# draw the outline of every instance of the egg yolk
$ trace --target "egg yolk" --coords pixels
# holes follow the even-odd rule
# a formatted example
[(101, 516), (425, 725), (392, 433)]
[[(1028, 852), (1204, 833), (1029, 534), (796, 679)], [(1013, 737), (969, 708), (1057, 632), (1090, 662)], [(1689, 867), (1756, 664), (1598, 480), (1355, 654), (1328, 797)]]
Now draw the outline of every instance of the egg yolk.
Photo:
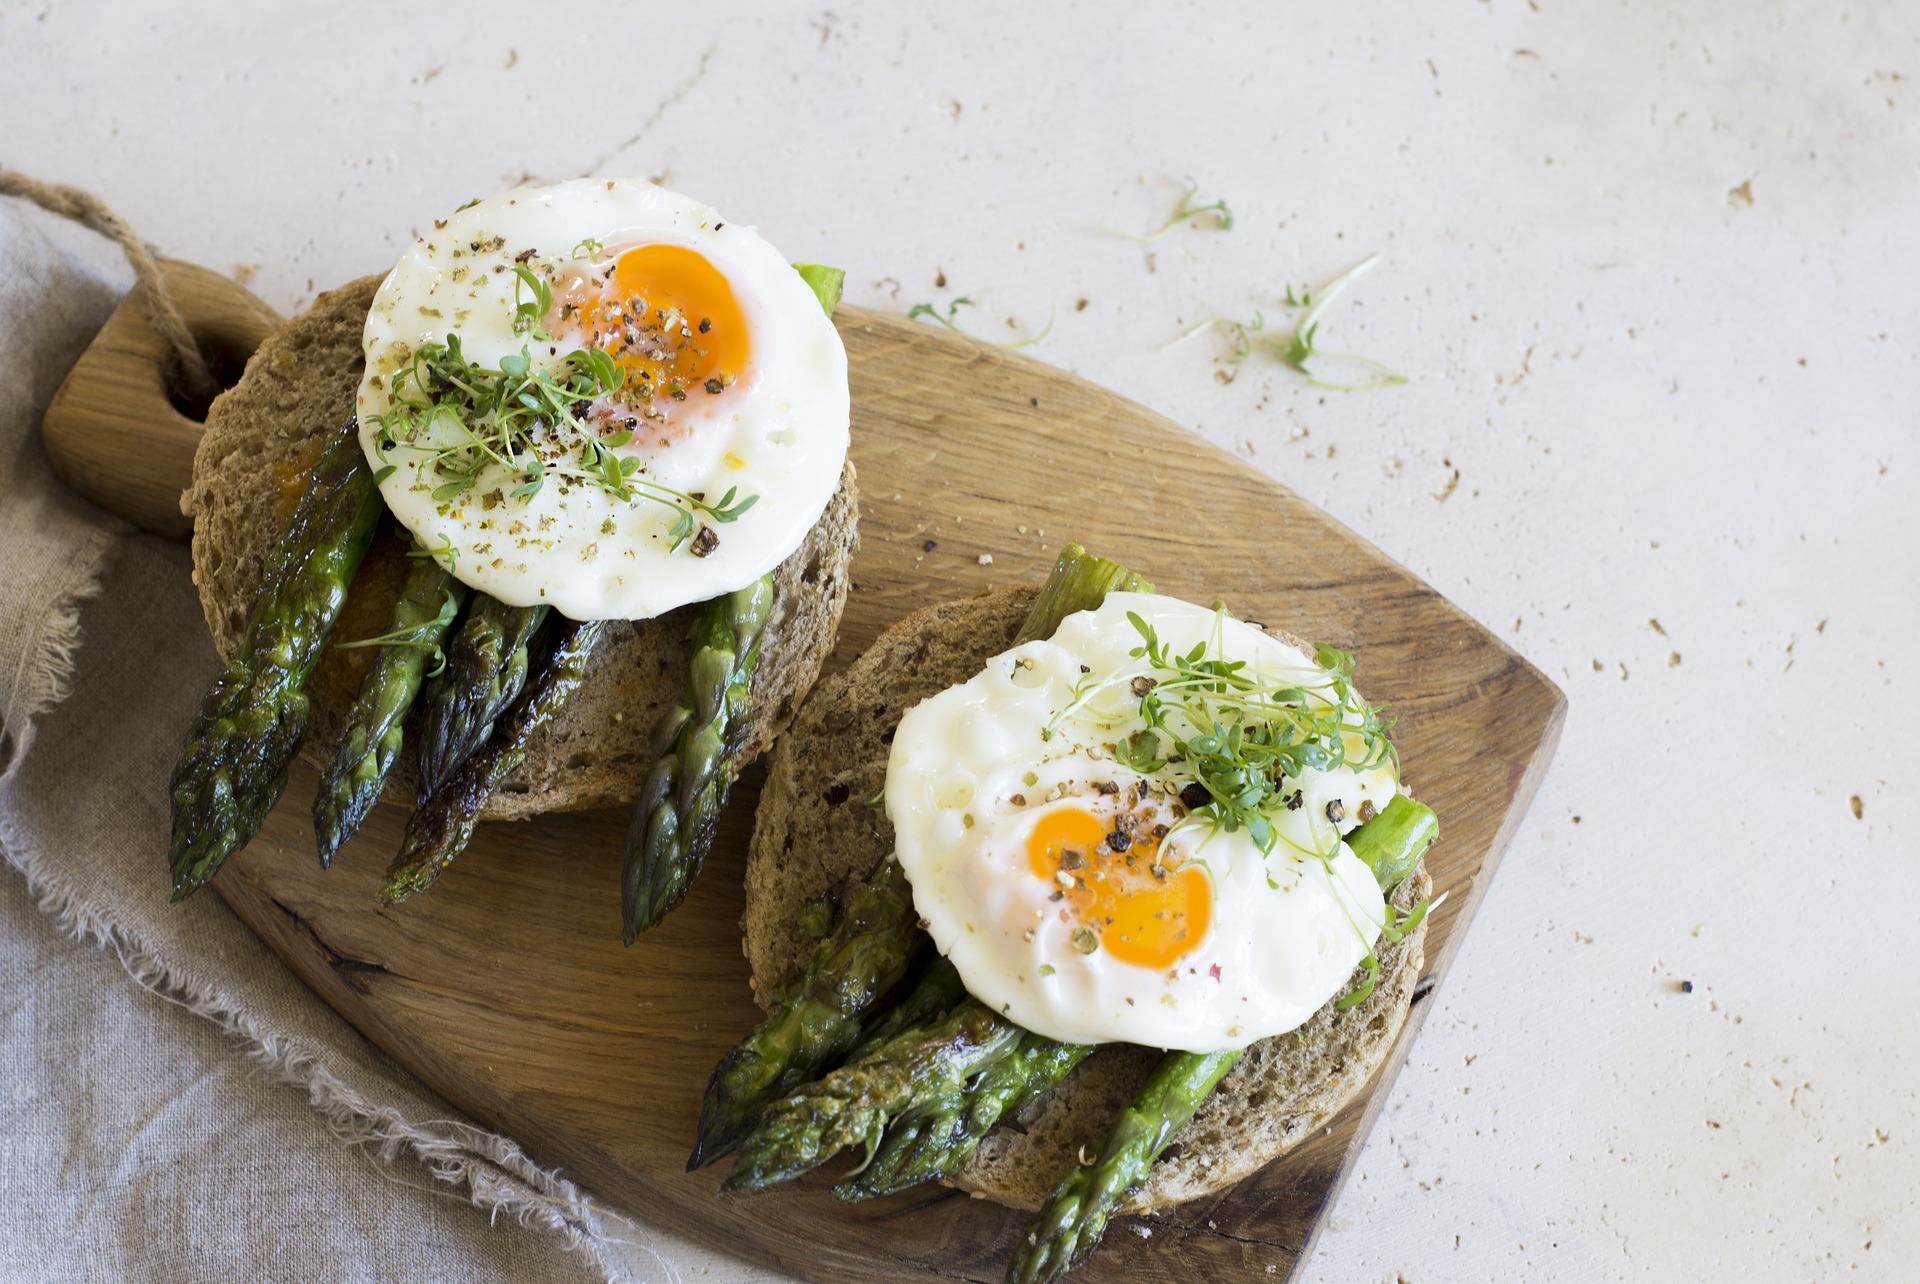
[(1062, 909), (1096, 938), (1097, 948), (1122, 963), (1157, 969), (1169, 967), (1200, 944), (1207, 934), (1212, 914), (1211, 880), (1197, 864), (1164, 863), (1157, 839), (1144, 835), (1123, 839), (1124, 849), (1117, 852), (1109, 842), (1110, 823), (1079, 808), (1065, 808), (1043, 814), (1028, 839), (1028, 862), (1033, 873), (1063, 893)]
[(722, 392), (746, 369), (751, 347), (748, 325), (726, 277), (703, 254), (682, 245), (643, 244), (618, 254), (609, 273), (605, 264), (572, 284), (556, 302), (558, 323), (583, 329), (590, 344), (605, 351), (627, 370), (625, 394), (643, 401), (679, 401)]

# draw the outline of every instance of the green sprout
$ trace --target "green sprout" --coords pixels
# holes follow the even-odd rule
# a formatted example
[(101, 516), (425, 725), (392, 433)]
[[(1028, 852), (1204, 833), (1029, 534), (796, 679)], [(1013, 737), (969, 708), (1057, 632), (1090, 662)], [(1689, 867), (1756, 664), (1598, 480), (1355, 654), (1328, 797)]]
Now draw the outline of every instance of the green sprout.
[[(1265, 326), (1264, 314), (1257, 312), (1249, 323), (1221, 316), (1207, 319), (1160, 347), (1164, 352), (1204, 333), (1216, 330), (1226, 333), (1233, 348), (1225, 362), (1234, 368), (1244, 363), (1257, 347), (1266, 349), (1281, 363), (1305, 376), (1310, 385), (1336, 391), (1365, 391), (1407, 383), (1407, 378), (1378, 361), (1355, 354), (1325, 350), (1317, 345), (1324, 313), (1347, 287), (1382, 260), (1377, 253), (1360, 262), (1316, 293), (1303, 287), (1297, 294), (1289, 284), (1281, 300), (1286, 309), (1302, 311), (1285, 337), (1259, 337)], [(1352, 372), (1349, 378), (1333, 377), (1340, 371)]]
[[(1145, 776), (1173, 763), (1205, 789), (1208, 799), (1181, 823), (1230, 834), (1244, 829), (1264, 853), (1282, 840), (1273, 820), (1299, 804), (1286, 784), (1308, 770), (1350, 769), (1364, 773), (1390, 763), (1398, 775), (1396, 752), (1387, 737), (1391, 722), (1353, 692), (1351, 655), (1328, 646), (1318, 647), (1317, 660), (1324, 676), (1311, 684), (1283, 683), (1250, 674), (1244, 661), (1224, 659), (1224, 608), (1216, 608), (1213, 642), (1202, 641), (1184, 654), (1171, 651), (1141, 617), (1129, 611), (1128, 620), (1144, 641), (1129, 654), (1146, 665), (1102, 677), (1090, 674), (1075, 686), (1072, 698), (1042, 731), (1049, 740), (1067, 719), (1083, 717), (1105, 693), (1123, 691), (1137, 706), (1145, 727), (1113, 745), (1115, 761)], [(1358, 753), (1348, 749), (1349, 737), (1358, 739)]]
[(1158, 241), (1184, 224), (1193, 223), (1210, 216), (1218, 230), (1227, 231), (1234, 227), (1234, 218), (1224, 199), (1205, 204), (1197, 204), (1199, 187), (1196, 180), (1188, 176), (1184, 195), (1171, 216), (1160, 228), (1147, 234), (1132, 233), (1115, 229), (1105, 229), (1109, 234), (1144, 243)]
[(434, 666), (425, 676), (436, 677), (446, 668), (446, 656), (440, 645), (426, 640), (421, 635), (430, 631), (444, 637), (458, 610), (459, 602), (450, 589), (445, 592), (444, 601), (436, 617), (411, 628), (395, 630), (375, 637), (334, 644), (340, 649), (395, 646), (432, 650)]
[[(536, 368), (528, 349), (502, 358), (495, 369), (465, 359), (458, 334), (450, 334), (444, 343), (424, 343), (392, 378), (393, 410), (372, 420), (378, 431), (374, 451), (384, 466), (391, 450), (415, 451), (416, 482), (430, 486), (434, 503), (452, 503), (474, 492), (485, 470), (498, 466), (519, 479), (509, 496), (527, 499), (539, 493), (550, 477), (596, 486), (622, 501), (646, 499), (677, 510), (669, 545), (674, 551), (695, 534), (698, 517), (731, 523), (754, 505), (758, 495), (736, 502), (736, 487), (715, 503), (638, 477), (639, 460), (612, 453), (632, 440), (633, 430), (625, 426), (603, 436), (580, 416), (595, 402), (619, 394), (626, 371), (601, 349), (587, 348), (568, 353), (552, 370)], [(555, 438), (578, 443), (570, 452), (554, 452)]]
[[(976, 306), (969, 296), (961, 296), (950, 301), (943, 315), (932, 303), (920, 303), (910, 308), (906, 315), (908, 319), (926, 318), (956, 334), (971, 338), (978, 338), (959, 324), (956, 318), (959, 309), (964, 306)], [(1022, 348), (1038, 344), (1049, 335), (1056, 319), (1055, 310), (1050, 306), (1048, 323), (1038, 333), (1024, 339), (999, 343), (995, 345), (1010, 350)]]

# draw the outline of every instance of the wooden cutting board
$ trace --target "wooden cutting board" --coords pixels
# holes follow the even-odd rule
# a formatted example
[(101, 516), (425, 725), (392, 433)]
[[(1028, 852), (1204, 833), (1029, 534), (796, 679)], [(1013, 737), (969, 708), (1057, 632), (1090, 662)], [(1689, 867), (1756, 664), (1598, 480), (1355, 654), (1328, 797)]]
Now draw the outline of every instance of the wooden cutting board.
[[(1427, 859), (1436, 890), (1450, 894), (1430, 923), (1427, 970), (1396, 1052), (1361, 1098), (1312, 1140), (1238, 1187), (1147, 1220), (1119, 1219), (1077, 1279), (1158, 1282), (1286, 1278), (1305, 1256), (1486, 886), (1544, 773), (1565, 713), (1562, 693), (1488, 630), (1318, 509), (1166, 419), (1042, 363), (896, 316), (848, 307), (836, 317), (850, 355), (862, 541), (833, 668), (846, 664), (889, 622), (924, 604), (997, 585), (1039, 581), (1068, 538), (1130, 565), (1167, 592), (1205, 602), (1224, 596), (1240, 612), (1357, 653), (1357, 685), (1392, 711), (1407, 779), (1440, 816), (1443, 837)], [(302, 770), (259, 836), (214, 882), (222, 895), (310, 986), (363, 1033), (465, 1112), (634, 1216), (810, 1280), (1000, 1279), (1025, 1216), (938, 1187), (853, 1206), (832, 1200), (825, 1176), (759, 1195), (720, 1197), (720, 1170), (684, 1171), (699, 1103), (711, 1066), (757, 1018), (739, 942), (742, 863), (760, 772), (743, 778), (706, 870), (686, 903), (630, 949), (620, 945), (617, 878), (624, 809), (487, 825), (434, 891), (392, 909), (375, 896), (405, 813), (383, 805), (327, 874), (316, 866), (308, 818), (314, 776)], [(165, 400), (141, 298), (131, 297), (73, 373), (47, 417), (47, 445), (62, 473), (98, 500), (147, 528), (182, 537), (176, 506), (198, 425)], [(171, 286), (192, 325), (234, 357), (258, 343), (274, 316), (248, 293), (210, 272), (174, 264)], [(172, 471), (140, 488), (113, 470), (122, 458), (161, 459)]]

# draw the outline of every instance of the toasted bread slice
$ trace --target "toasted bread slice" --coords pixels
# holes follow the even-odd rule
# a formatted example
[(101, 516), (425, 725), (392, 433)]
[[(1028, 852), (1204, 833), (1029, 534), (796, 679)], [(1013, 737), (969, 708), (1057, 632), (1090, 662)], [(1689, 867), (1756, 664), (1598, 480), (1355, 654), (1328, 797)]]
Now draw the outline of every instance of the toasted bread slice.
[[(284, 528), (320, 441), (350, 418), (363, 365), (360, 331), (380, 277), (368, 277), (321, 296), (311, 309), (273, 334), (254, 355), (238, 385), (214, 401), (196, 457), (193, 485), (181, 502), (194, 521), (194, 574), (210, 629), (221, 656), (229, 658), (244, 631), (270, 544)], [(695, 606), (653, 620), (621, 624), (609, 631), (594, 653), (585, 685), (551, 725), (535, 737), (526, 759), (489, 803), (485, 816), (508, 819), (631, 801), (648, 767), (648, 740), (661, 711), (680, 695), (686, 679), (687, 637)], [(856, 543), (857, 491), (850, 463), (836, 495), (804, 543), (777, 571), (775, 604), (753, 685), (753, 711), (735, 762), (741, 766), (762, 754), (786, 726), (832, 648), (849, 587), (849, 570)], [(329, 760), (373, 651), (330, 647), (308, 685), (313, 709), (302, 756), (317, 766)], [(334, 636), (339, 641), (379, 635), (406, 570), (402, 541), (383, 534), (364, 561)], [(387, 798), (411, 805), (417, 788), (411, 753), (404, 753), (389, 778)]]
[[(1018, 587), (923, 609), (891, 627), (850, 668), (821, 682), (771, 756), (750, 851), (743, 928), (755, 995), (763, 1006), (808, 961), (814, 944), (801, 932), (802, 906), (839, 895), (873, 870), (891, 847), (891, 828), (883, 810), (868, 804), (881, 794), (894, 728), (906, 708), (977, 673), (991, 656), (1009, 648), (1038, 591)], [(1122, 1209), (1141, 1213), (1209, 1194), (1249, 1175), (1319, 1128), (1355, 1096), (1384, 1062), (1406, 1018), (1423, 962), (1424, 925), (1399, 944), (1380, 943), (1380, 980), (1368, 999), (1343, 1013), (1330, 1001), (1297, 1031), (1255, 1044), (1180, 1135), (1178, 1152), (1162, 1159)], [(1075, 1164), (1082, 1146), (1097, 1152), (1117, 1114), (1134, 1096), (1160, 1052), (1117, 1044), (1095, 1054), (1018, 1122), (991, 1135), (955, 1184), (1008, 1205), (1036, 1209)], [(1394, 899), (1404, 910), (1429, 893), (1424, 869), (1404, 883)]]

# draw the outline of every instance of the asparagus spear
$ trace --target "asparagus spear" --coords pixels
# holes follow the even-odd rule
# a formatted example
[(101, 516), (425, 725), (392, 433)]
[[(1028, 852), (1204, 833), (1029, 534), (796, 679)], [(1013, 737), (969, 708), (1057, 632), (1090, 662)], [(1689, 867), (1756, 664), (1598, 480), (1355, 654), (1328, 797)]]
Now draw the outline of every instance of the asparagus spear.
[(547, 606), (511, 607), (486, 594), (475, 594), (466, 616), (447, 651), (447, 664), (441, 675), (427, 686), (422, 712), (419, 747), (420, 799), (436, 793), (468, 756), (485, 743), (498, 717), (522, 690), (528, 670), (528, 642), (549, 613)]
[[(806, 971), (785, 986), (777, 1010), (722, 1060), (709, 1081), (689, 1170), (700, 1167), (735, 1149), (767, 1103), (812, 1078), (817, 1070), (856, 1042), (860, 1016), (905, 974), (916, 920), (908, 885), (896, 862), (888, 859), (852, 902), (847, 916), (817, 949)], [(1016, 644), (1050, 636), (1067, 614), (1098, 606), (1108, 592), (1127, 589), (1152, 592), (1152, 586), (1114, 562), (1091, 557), (1077, 542), (1066, 546), (1016, 638)]]
[(770, 1102), (812, 1079), (821, 1066), (853, 1044), (859, 1035), (861, 1015), (905, 974), (912, 955), (916, 930), (910, 889), (898, 864), (889, 856), (870, 880), (854, 896), (843, 919), (817, 947), (807, 969), (783, 987), (775, 1012), (723, 1058), (712, 1074), (703, 1102), (695, 1147), (687, 1168), (691, 1171), (735, 1149), (750, 1131), (761, 1110)]
[(1132, 1104), (1121, 1113), (1093, 1165), (1075, 1168), (1060, 1184), (1028, 1230), (1011, 1263), (1008, 1279), (1014, 1284), (1032, 1284), (1056, 1278), (1081, 1260), (1098, 1242), (1112, 1213), (1245, 1051), (1238, 1049), (1209, 1053), (1170, 1052), (1159, 1063)]
[[(731, 787), (738, 739), (746, 724), (759, 644), (773, 601), (771, 572), (755, 584), (705, 604), (695, 625), (688, 686), (680, 702), (663, 715), (651, 742), (652, 767), (636, 799), (624, 845), (622, 881), (623, 936), (630, 946), (638, 932), (654, 925), (684, 897), (711, 846), (713, 829)], [(842, 295), (844, 272), (822, 264), (792, 265), (830, 318)]]
[(1050, 637), (1067, 615), (1097, 608), (1110, 592), (1129, 591), (1152, 593), (1155, 586), (1116, 562), (1090, 555), (1078, 542), (1070, 542), (1062, 551), (1020, 631), (1016, 634), (1014, 645)]
[(801, 1092), (771, 1104), (745, 1142), (725, 1186), (726, 1190), (755, 1189), (807, 1172), (854, 1143), (876, 1146), (889, 1118), (923, 1096), (957, 1091), (977, 1072), (1012, 1053), (1023, 1032), (975, 1000), (968, 1000), (928, 1031), (908, 1030), (880, 1044), (867, 1057), (832, 1073)]
[(484, 806), (502, 780), (525, 760), (528, 739), (550, 720), (581, 685), (593, 646), (604, 629), (604, 621), (577, 622), (563, 619), (549, 654), (533, 672), (524, 690), (501, 718), (502, 724), (486, 743), (464, 760), (449, 779), (416, 808), (406, 828), (401, 849), (389, 868), (382, 895), (386, 903), (393, 904), (429, 886), (468, 843)]
[(1091, 1045), (1062, 1044), (1025, 1031), (1012, 1054), (985, 1069), (972, 1087), (933, 1096), (910, 1105), (888, 1126), (883, 1141), (866, 1166), (833, 1189), (837, 1197), (850, 1201), (888, 1194), (928, 1181), (954, 1176), (971, 1160), (981, 1141), (1002, 1119), (1012, 1117), (1055, 1086), (1094, 1049)]
[(343, 646), (380, 645), (380, 651), (365, 678), (335, 758), (322, 779), (313, 803), (313, 820), (320, 862), (327, 867), (335, 851), (355, 834), (378, 797), (403, 743), (404, 719), (415, 701), (430, 657), (440, 649), (467, 589), (433, 559), (417, 553), (392, 613), (388, 631), (378, 639)]
[(654, 731), (654, 764), (636, 800), (625, 841), (622, 884), (625, 941), (630, 945), (638, 932), (657, 923), (685, 895), (711, 844), (713, 830), (734, 778), (734, 740), (746, 726), (752, 677), (759, 658), (761, 637), (774, 603), (772, 573), (744, 588), (703, 604), (695, 624), (688, 686), (679, 704), (668, 711)]
[(1398, 793), (1376, 816), (1349, 835), (1348, 841), (1355, 854), (1372, 869), (1382, 890), (1390, 894), (1414, 869), (1438, 835), (1437, 817), (1425, 805)]
[(865, 1028), (858, 1042), (848, 1053), (848, 1061), (857, 1061), (878, 1045), (906, 1029), (915, 1028), (938, 1021), (965, 996), (964, 984), (951, 961), (943, 957), (936, 959), (907, 995), (900, 1002), (881, 1014)]
[(322, 652), (384, 509), (351, 420), (330, 442), (316, 464), (289, 526), (272, 548), (248, 628), (230, 664), (213, 686), (188, 734), (170, 783), (172, 814), (169, 860), (175, 902), (208, 881), (230, 855), (250, 840), (284, 789), (287, 769), (305, 731), (309, 706), (303, 688)]

